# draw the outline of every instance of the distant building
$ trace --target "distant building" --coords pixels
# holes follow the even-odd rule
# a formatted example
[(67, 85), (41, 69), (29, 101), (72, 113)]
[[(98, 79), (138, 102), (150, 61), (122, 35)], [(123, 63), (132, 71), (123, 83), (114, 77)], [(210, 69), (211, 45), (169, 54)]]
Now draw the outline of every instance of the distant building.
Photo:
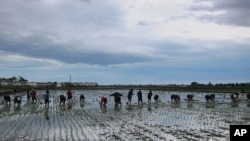
[(58, 82), (57, 83), (56, 87), (62, 87), (62, 83)]
[[(75, 82), (70, 84), (73, 86), (98, 86), (98, 83), (94, 82)], [(65, 85), (65, 84), (69, 83), (67, 82), (63, 83), (64, 87)]]
[(30, 86), (36, 87), (37, 86), (37, 82), (28, 82), (27, 85)]

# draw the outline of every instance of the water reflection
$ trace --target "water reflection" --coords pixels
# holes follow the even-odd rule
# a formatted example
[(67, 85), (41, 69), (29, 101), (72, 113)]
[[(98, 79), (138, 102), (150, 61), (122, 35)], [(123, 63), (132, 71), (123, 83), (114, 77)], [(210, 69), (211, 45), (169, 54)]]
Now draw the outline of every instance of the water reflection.
[(115, 104), (114, 110), (115, 112), (119, 112), (120, 111), (122, 106), (121, 105)]
[(73, 106), (72, 103), (68, 103), (67, 108), (69, 110), (71, 110)]
[(131, 111), (133, 110), (133, 106), (132, 105), (128, 105), (126, 108), (126, 110)]
[(4, 111), (7, 112), (9, 112), (11, 107), (10, 105), (5, 105), (4, 107)]
[(80, 107), (83, 108), (84, 107), (84, 103), (82, 102), (80, 102)]
[(16, 106), (18, 107), (14, 107), (14, 112), (19, 112), (21, 110), (20, 106)]
[(106, 113), (107, 111), (107, 106), (105, 105), (101, 106), (100, 105), (101, 111), (102, 113)]
[(215, 108), (215, 103), (205, 103), (205, 108)]
[(238, 108), (239, 106), (238, 102), (232, 102), (231, 105), (232, 108)]
[(66, 109), (65, 105), (59, 105), (59, 109), (60, 115), (63, 115)]
[(193, 102), (189, 102), (188, 101), (187, 106), (188, 109), (193, 108)]
[(49, 120), (49, 108), (47, 107), (45, 107), (44, 111), (44, 115), (46, 120)]
[(246, 107), (250, 107), (250, 103), (246, 105), (248, 106)]
[(152, 111), (151, 104), (149, 104), (148, 107), (148, 112), (151, 112)]
[(178, 102), (176, 103), (171, 103), (171, 108), (180, 108), (180, 103)]

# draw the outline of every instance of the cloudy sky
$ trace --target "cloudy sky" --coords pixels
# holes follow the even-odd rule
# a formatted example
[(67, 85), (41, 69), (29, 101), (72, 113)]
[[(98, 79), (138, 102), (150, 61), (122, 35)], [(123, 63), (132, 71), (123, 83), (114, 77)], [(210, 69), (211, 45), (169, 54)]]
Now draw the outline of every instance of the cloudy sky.
[(100, 84), (189, 84), (194, 81), (205, 83), (250, 82), (250, 0), (244, 0), (124, 0), (0, 0), (0, 77), (22, 76), (30, 81), (40, 81), (44, 82), (51, 81), (64, 82), (69, 80), (70, 74), (73, 82), (96, 82)]

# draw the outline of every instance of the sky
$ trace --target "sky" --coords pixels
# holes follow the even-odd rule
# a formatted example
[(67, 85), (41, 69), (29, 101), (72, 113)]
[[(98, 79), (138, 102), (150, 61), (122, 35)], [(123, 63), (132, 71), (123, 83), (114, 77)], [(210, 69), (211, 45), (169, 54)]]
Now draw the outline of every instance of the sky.
[(14, 76), (21, 76), (32, 82), (68, 82), (71, 75), (71, 82), (96, 82), (100, 84), (189, 84), (194, 81), (207, 84), (214, 83), (250, 82), (250, 0), (244, 0), (124, 0), (0, 0), (0, 77), (8, 78)]

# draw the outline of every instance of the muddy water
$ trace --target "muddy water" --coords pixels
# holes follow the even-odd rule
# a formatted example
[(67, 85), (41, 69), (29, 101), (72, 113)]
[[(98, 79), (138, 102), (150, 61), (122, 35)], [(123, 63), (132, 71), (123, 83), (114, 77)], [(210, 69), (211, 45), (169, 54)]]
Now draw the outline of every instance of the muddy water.
[[(128, 90), (119, 90), (117, 91), (125, 95), (122, 97), (123, 107), (115, 107), (113, 97), (108, 97), (108, 103), (106, 107), (101, 108), (98, 102), (101, 96), (111, 94), (117, 90), (102, 90), (97, 91), (91, 90), (86, 91), (73, 91), (74, 97), (72, 103), (66, 102), (66, 106), (59, 106), (59, 94), (65, 95), (66, 91), (51, 91), (50, 104), (46, 107), (43, 102), (42, 96), (46, 91), (38, 91), (39, 99), (37, 103), (33, 103), (27, 100), (24, 92), (17, 95), (23, 95), (22, 99), (22, 103), (20, 107), (12, 105), (13, 103), (9, 106), (5, 104), (0, 104), (0, 140), (12, 140), (53, 140), (57, 141), (68, 140), (147, 140), (229, 140), (229, 125), (234, 124), (250, 124), (250, 103), (246, 100), (244, 95), (240, 95), (241, 101), (233, 104), (230, 100), (230, 94), (216, 94), (216, 102), (205, 102), (204, 96), (208, 93), (194, 93), (194, 102), (189, 102), (185, 100), (187, 93), (179, 92), (153, 91), (153, 94), (159, 94), (161, 102), (157, 104), (147, 104), (147, 91), (142, 91), (144, 95), (143, 99), (146, 104), (139, 106), (137, 104), (137, 98), (134, 94), (131, 106), (126, 105)], [(182, 99), (180, 103), (170, 103), (170, 94), (180, 94)], [(84, 103), (79, 102), (79, 94), (84, 94), (86, 98)]]

